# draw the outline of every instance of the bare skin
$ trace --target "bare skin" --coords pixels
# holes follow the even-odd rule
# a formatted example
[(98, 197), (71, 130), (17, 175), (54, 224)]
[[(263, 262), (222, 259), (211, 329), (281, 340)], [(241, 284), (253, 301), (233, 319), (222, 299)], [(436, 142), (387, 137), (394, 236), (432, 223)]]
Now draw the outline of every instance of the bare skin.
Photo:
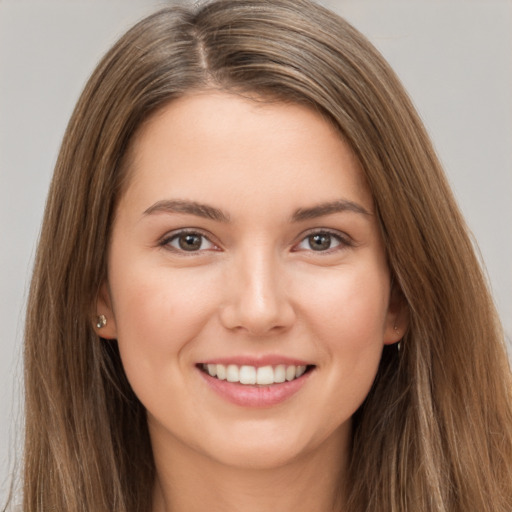
[[(302, 106), (259, 102), (223, 93), (206, 91), (180, 98), (158, 113), (143, 128), (132, 149), (129, 185), (119, 203), (110, 246), (108, 276), (97, 309), (109, 319), (101, 337), (117, 339), (128, 380), (146, 409), (157, 472), (153, 512), (255, 512), (275, 510), (282, 512), (338, 512), (343, 510), (342, 488), (346, 469), (352, 418), (374, 381), (384, 344), (396, 343), (404, 327), (398, 305), (391, 300), (389, 274), (371, 197), (355, 157), (333, 128), (316, 113)], [(242, 383), (242, 366), (258, 375), (261, 368), (270, 368), (273, 384)], [(285, 382), (277, 380), (279, 370), (293, 371)]]
[[(340, 460), (339, 453), (347, 453), (344, 446), (326, 446), (328, 453), (315, 452), (281, 467), (270, 469), (254, 469), (226, 467), (221, 471), (215, 461), (206, 460), (200, 456), (194, 457), (186, 450), (176, 458), (180, 450), (175, 446), (168, 446), (169, 456), (159, 457), (158, 480), (154, 494), (153, 512), (183, 511), (202, 512), (206, 509), (218, 512), (232, 512), (242, 510), (246, 512), (258, 512), (272, 510), (306, 512), (316, 511), (327, 512), (342, 511), (343, 496), (340, 484), (345, 480), (342, 469), (345, 464)], [(173, 489), (181, 489), (178, 494)]]

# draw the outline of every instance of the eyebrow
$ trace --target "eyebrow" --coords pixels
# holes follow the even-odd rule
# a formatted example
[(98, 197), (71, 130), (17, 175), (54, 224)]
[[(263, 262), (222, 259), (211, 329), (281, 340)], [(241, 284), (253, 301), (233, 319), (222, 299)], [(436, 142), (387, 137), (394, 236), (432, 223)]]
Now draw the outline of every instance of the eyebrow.
[[(144, 215), (149, 215), (157, 213), (180, 213), (189, 214), (216, 221), (226, 223), (230, 222), (230, 215), (217, 208), (209, 205), (187, 200), (160, 200), (155, 203), (144, 211)], [(373, 215), (362, 206), (352, 201), (342, 199), (334, 201), (323, 203), (307, 208), (300, 208), (295, 211), (291, 218), (291, 222), (299, 222), (327, 215), (348, 211), (367, 216)]]
[(362, 206), (352, 201), (343, 199), (319, 204), (309, 208), (300, 208), (296, 210), (292, 217), (292, 222), (299, 222), (323, 216), (347, 211), (352, 212), (366, 216), (372, 216), (372, 214)]
[(229, 215), (225, 213), (221, 210), (212, 206), (191, 201), (181, 200), (162, 200), (157, 202), (144, 211), (144, 215), (148, 215), (156, 213), (180, 213), (189, 214), (225, 223), (229, 222)]

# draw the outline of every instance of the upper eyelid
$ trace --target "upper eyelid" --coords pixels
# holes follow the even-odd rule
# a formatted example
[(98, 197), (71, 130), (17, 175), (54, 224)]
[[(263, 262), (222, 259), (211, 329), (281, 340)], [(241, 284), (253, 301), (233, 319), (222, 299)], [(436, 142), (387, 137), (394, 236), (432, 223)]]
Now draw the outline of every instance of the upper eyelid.
[(331, 235), (339, 239), (348, 244), (348, 243), (355, 244), (355, 242), (351, 236), (344, 232), (335, 229), (329, 228), (312, 228), (301, 233), (297, 238), (297, 244), (309, 236), (316, 234), (323, 234), (323, 233)]
[[(163, 247), (167, 245), (172, 240), (181, 235), (186, 234), (195, 234), (199, 235), (203, 237), (216, 247), (220, 247), (220, 245), (214, 238), (211, 234), (199, 228), (181, 228), (168, 232), (159, 239), (157, 243), (158, 246)], [(196, 252), (201, 252), (199, 251), (191, 251), (191, 253)], [(176, 249), (178, 251), (180, 250)]]
[[(302, 232), (297, 236), (291, 246), (295, 246), (309, 236), (320, 233), (328, 234), (337, 238), (343, 243), (347, 245), (356, 245), (356, 244), (352, 237), (346, 233), (332, 228), (312, 228)], [(200, 228), (192, 227), (188, 227), (186, 228), (181, 228), (168, 232), (159, 239), (158, 244), (160, 245), (164, 245), (176, 237), (182, 234), (197, 234), (204, 237), (211, 243), (217, 246), (221, 245), (212, 234)]]
[[(314, 228), (301, 233), (296, 242), (294, 242), (290, 250), (293, 253), (304, 253), (308, 255), (313, 255), (316, 257), (326, 257), (330, 255), (338, 254), (341, 251), (356, 247), (357, 243), (347, 234), (338, 230), (326, 228)], [(309, 237), (316, 234), (327, 234), (337, 239), (339, 245), (320, 251), (316, 251), (312, 249), (301, 249), (299, 246)]]
[(160, 238), (160, 242), (171, 239), (182, 234), (197, 234), (203, 236), (213, 243), (212, 236), (211, 234), (200, 228), (181, 228), (174, 230), (170, 231), (165, 234)]

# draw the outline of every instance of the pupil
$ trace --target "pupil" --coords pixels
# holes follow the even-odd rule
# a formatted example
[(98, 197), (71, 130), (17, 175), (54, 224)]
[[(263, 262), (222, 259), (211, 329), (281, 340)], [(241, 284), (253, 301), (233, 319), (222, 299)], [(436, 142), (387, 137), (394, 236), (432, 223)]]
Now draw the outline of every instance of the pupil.
[(194, 234), (186, 234), (179, 237), (179, 244), (180, 248), (186, 251), (192, 251), (200, 249), (201, 245), (201, 236)]
[(331, 238), (329, 234), (316, 234), (309, 237), (309, 242), (312, 249), (316, 251), (326, 250), (330, 248), (331, 242)]

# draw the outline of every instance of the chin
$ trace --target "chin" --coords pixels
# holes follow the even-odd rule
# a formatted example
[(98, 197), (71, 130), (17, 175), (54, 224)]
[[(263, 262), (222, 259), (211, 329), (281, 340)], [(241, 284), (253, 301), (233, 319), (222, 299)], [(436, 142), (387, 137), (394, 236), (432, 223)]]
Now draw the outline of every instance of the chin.
[(282, 426), (273, 426), (269, 428), (262, 428), (266, 425), (258, 425), (244, 425), (243, 432), (231, 432), (217, 442), (213, 442), (214, 450), (209, 447), (203, 447), (204, 451), (208, 453), (211, 458), (224, 465), (240, 469), (257, 470), (266, 470), (277, 469), (294, 463), (308, 457), (315, 457), (315, 453), (324, 452), (335, 453), (338, 448), (342, 452), (341, 445), (346, 444), (348, 430), (344, 428), (338, 428), (335, 432), (309, 433), (286, 428)]
[(225, 465), (241, 470), (271, 470), (286, 466), (301, 458), (305, 453), (296, 446), (276, 446), (275, 443), (252, 443), (249, 445), (241, 443), (231, 446), (225, 450), (216, 454), (217, 461)]

